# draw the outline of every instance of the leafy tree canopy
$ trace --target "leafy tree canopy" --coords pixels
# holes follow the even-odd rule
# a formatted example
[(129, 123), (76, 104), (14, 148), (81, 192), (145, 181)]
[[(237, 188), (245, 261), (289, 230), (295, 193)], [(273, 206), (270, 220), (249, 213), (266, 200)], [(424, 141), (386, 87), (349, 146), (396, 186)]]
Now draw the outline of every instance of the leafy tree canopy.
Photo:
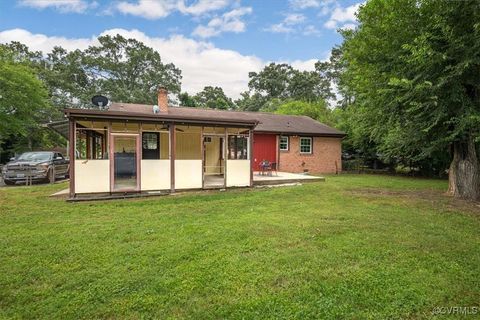
[(331, 83), (334, 76), (327, 72), (331, 66), (329, 62), (322, 63), (318, 62), (315, 71), (300, 71), (285, 63), (281, 64), (271, 63), (263, 68), (260, 72), (249, 72), (249, 92), (243, 93), (242, 98), (237, 101), (240, 109), (254, 111), (263, 110), (263, 111), (272, 109), (270, 102), (278, 101), (298, 100), (312, 102), (319, 100), (331, 100), (335, 99)]
[(260, 94), (258, 93), (254, 93), (252, 94), (248, 91), (247, 91), (240, 93), (241, 97), (235, 101), (235, 103), (240, 110), (249, 111), (260, 111), (265, 104), (268, 99), (264, 97)]
[(480, 175), (475, 143), (479, 139), (480, 117), (480, 26), (480, 7), (477, 1), (402, 0), (398, 1), (370, 0), (361, 8), (358, 15), (359, 25), (355, 31), (344, 33), (345, 39), (342, 48), (345, 73), (341, 76), (347, 89), (354, 97), (353, 109), (357, 114), (357, 121), (368, 138), (378, 145), (379, 151), (389, 158), (405, 158), (415, 161), (427, 160), (439, 152), (447, 153), (452, 145), (454, 160), (450, 168), (451, 190), (455, 195), (471, 199), (480, 199)]
[(0, 151), (2, 146), (8, 139), (13, 141), (9, 144), (13, 150), (20, 149), (19, 142), (24, 141), (31, 150), (39, 140), (43, 138), (40, 128), (41, 123), (48, 122), (51, 118), (52, 112), (52, 108), (48, 100), (48, 93), (42, 82), (37, 76), (36, 70), (26, 64), (22, 64), (23, 58), (15, 55), (13, 52), (4, 47), (0, 47)]
[(233, 109), (235, 106), (231, 98), (227, 97), (221, 87), (206, 86), (202, 91), (196, 94), (194, 98), (195, 104), (197, 106), (205, 108), (218, 109), (226, 110)]
[(250, 80), (249, 83), (249, 88), (268, 98), (284, 98), (288, 97), (288, 93), (287, 88), (293, 74), (293, 68), (287, 64), (280, 64), (272, 63), (266, 66), (265, 66), (263, 70), (259, 72), (250, 72), (249, 75)]
[(277, 108), (276, 113), (280, 114), (297, 115), (304, 115), (323, 123), (329, 125), (333, 125), (333, 118), (332, 111), (328, 107), (327, 103), (323, 100), (318, 100), (314, 102), (298, 101), (292, 101), (286, 102), (282, 104)]
[(114, 101), (137, 103), (156, 103), (157, 89), (159, 85), (165, 86), (171, 93), (180, 93), (181, 71), (172, 64), (163, 63), (159, 53), (153, 49), (134, 39), (127, 39), (119, 35), (113, 36), (107, 35), (98, 38), (99, 45), (91, 46), (84, 50), (68, 51), (61, 47), (56, 47), (44, 56), (42, 52), (31, 52), (25, 45), (15, 42), (2, 46), (10, 52), (14, 52), (16, 58), (27, 63), (38, 71), (38, 75), (44, 82), (49, 91), (53, 105), (60, 109), (64, 107), (79, 106), (90, 106), (90, 100), (93, 95), (102, 94)]
[(82, 62), (84, 74), (91, 83), (91, 90), (96, 90), (107, 95), (114, 101), (145, 103), (155, 103), (157, 99), (157, 89), (160, 84), (165, 87), (172, 93), (180, 93), (181, 71), (172, 64), (164, 64), (158, 52), (153, 49), (134, 39), (127, 39), (119, 35), (113, 36), (103, 36), (98, 38), (100, 45), (88, 47), (82, 54)]
[(180, 106), (189, 107), (196, 107), (197, 105), (196, 101), (194, 96), (189, 95), (187, 92), (184, 92), (179, 94), (179, 100)]

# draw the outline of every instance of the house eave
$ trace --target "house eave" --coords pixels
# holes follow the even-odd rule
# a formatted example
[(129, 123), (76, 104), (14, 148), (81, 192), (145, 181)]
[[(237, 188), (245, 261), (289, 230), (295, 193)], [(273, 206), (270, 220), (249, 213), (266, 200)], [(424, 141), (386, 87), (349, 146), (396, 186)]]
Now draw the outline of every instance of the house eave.
[(264, 130), (259, 130), (255, 129), (253, 130), (255, 133), (264, 134), (275, 134), (289, 136), (307, 136), (322, 137), (339, 138), (343, 138), (347, 135), (344, 133), (331, 133), (309, 132), (300, 132), (296, 131), (288, 132), (284, 131)]
[(250, 120), (239, 121), (239, 120), (220, 119), (215, 119), (199, 117), (188, 117), (163, 114), (156, 114), (148, 115), (141, 113), (125, 112), (107, 111), (84, 109), (69, 108), (64, 110), (65, 115), (69, 118), (83, 119), (122, 120), (154, 122), (174, 123), (179, 124), (194, 124), (199, 125), (203, 124), (212, 125), (218, 125), (253, 128), (258, 124), (258, 121)]

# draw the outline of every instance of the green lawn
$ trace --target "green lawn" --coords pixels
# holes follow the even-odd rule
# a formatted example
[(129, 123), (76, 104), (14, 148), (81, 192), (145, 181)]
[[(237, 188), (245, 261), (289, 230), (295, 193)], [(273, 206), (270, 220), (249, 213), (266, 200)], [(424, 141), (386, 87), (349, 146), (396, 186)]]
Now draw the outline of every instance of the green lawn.
[(116, 201), (72, 203), (46, 197), (67, 184), (0, 189), (0, 318), (125, 318), (266, 319), (319, 318), (326, 319), (431, 318), (433, 307), (480, 306), (480, 206), (454, 200), (442, 194), (448, 183), (442, 181), (380, 176), (343, 175), (327, 177), (327, 181), (299, 186), (265, 189), (247, 189)]

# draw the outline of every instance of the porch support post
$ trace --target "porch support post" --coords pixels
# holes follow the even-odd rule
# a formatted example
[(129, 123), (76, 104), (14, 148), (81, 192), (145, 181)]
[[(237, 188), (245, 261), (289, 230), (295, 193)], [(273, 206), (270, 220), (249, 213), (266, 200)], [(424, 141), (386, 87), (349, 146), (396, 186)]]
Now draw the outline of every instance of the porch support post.
[(69, 151), (68, 149), (69, 155), (69, 195), (72, 199), (75, 195), (75, 160), (76, 156), (75, 153), (76, 145), (75, 141), (76, 131), (76, 126), (75, 121), (73, 118), (69, 118)]
[(224, 188), (227, 188), (227, 175), (228, 151), (227, 153), (228, 145), (228, 127), (223, 128), (225, 129), (223, 145), (222, 147), (223, 149), (224, 167), (223, 165), (224, 173), (223, 171), (224, 177)]
[(202, 189), (204, 189), (205, 185), (205, 158), (204, 139), (204, 135), (203, 137), (204, 132), (204, 128), (202, 125), (201, 129), (200, 138), (201, 151), (202, 163)]
[(175, 134), (176, 132), (174, 123), (173, 123), (169, 125), (170, 148), (170, 167), (171, 185), (170, 189), (172, 193), (175, 192), (175, 167), (176, 147), (176, 139)]
[(279, 170), (280, 152), (280, 134), (279, 134), (277, 135), (276, 136), (276, 168), (277, 172)]
[(110, 196), (114, 190), (114, 156), (115, 158), (114, 151), (113, 141), (112, 130), (112, 122), (109, 122), (108, 125), (107, 135), (108, 145), (108, 149), (109, 169), (109, 190)]
[(253, 185), (253, 157), (253, 131), (251, 127), (249, 130), (249, 148), (250, 166), (250, 187), (254, 186)]

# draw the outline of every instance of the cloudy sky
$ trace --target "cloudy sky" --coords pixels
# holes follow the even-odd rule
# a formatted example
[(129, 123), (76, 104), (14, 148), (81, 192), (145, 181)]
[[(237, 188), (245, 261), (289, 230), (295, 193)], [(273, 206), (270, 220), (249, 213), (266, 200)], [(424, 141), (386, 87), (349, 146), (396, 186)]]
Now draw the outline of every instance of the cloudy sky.
[(332, 46), (341, 42), (338, 28), (355, 28), (355, 13), (361, 1), (355, 0), (118, 0), (107, 1), (103, 0), (1, 0), (0, 5), (0, 43), (15, 41), (23, 42), (32, 49), (47, 52), (54, 46), (59, 45), (70, 50), (78, 48), (83, 49), (96, 42), (96, 36), (119, 33), (126, 37), (133, 37), (158, 50), (165, 62), (172, 62), (183, 71), (182, 90), (191, 93), (199, 92), (206, 85), (221, 86), (229, 96), (235, 98), (247, 88), (248, 72), (260, 70), (267, 62), (287, 62), (302, 70), (313, 69), (314, 61), (327, 59)]

